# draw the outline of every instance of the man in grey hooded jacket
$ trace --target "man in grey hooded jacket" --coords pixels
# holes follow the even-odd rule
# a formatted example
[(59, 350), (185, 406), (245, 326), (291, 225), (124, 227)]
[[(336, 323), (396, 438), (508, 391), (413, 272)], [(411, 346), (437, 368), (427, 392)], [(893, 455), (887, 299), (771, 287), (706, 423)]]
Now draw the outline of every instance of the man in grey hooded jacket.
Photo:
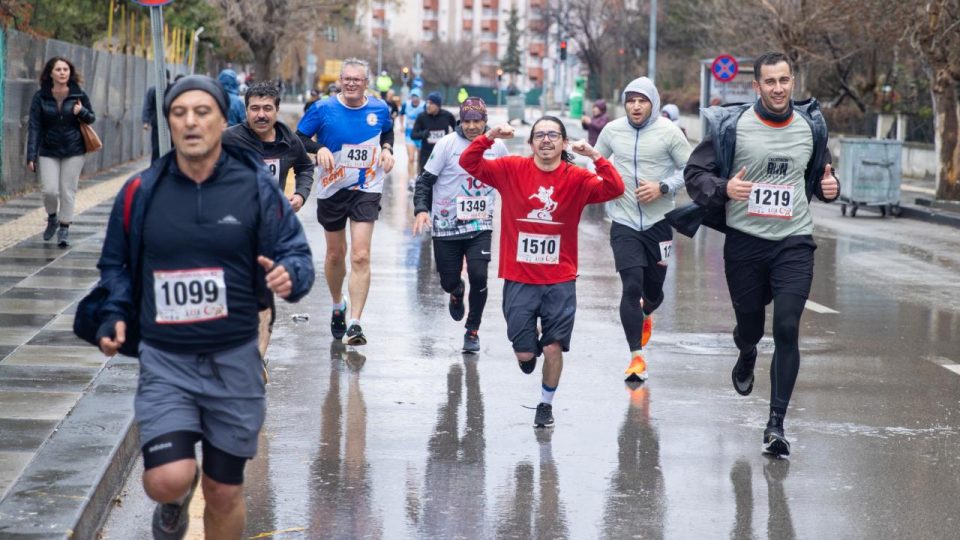
[(627, 382), (641, 382), (647, 379), (646, 363), (642, 351), (652, 333), (652, 314), (663, 301), (663, 286), (672, 250), (672, 229), (664, 219), (664, 214), (674, 207), (674, 194), (684, 186), (682, 173), (692, 149), (681, 131), (671, 120), (661, 117), (659, 93), (650, 78), (640, 77), (629, 83), (621, 93), (626, 115), (608, 123), (598, 137), (596, 148), (603, 156), (611, 160), (622, 177), (627, 188), (619, 198), (606, 203), (606, 211), (612, 221), (610, 241), (614, 256), (616, 269), (621, 277), (623, 289), (620, 305), (620, 318), (631, 354), (631, 362), (625, 372)]

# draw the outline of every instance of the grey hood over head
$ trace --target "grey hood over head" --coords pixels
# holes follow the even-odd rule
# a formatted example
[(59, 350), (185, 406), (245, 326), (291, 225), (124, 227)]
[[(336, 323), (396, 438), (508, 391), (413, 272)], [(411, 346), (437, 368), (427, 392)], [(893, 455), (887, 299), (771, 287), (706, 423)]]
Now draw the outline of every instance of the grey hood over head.
[(658, 119), (661, 114), (661, 103), (659, 93), (654, 84), (648, 77), (640, 77), (630, 82), (624, 89), (621, 96), (621, 102), (625, 104), (627, 93), (632, 92), (642, 94), (648, 98), (652, 105), (651, 115), (640, 125), (634, 125), (630, 120), (628, 115), (627, 119), (631, 126), (638, 129), (642, 129)]

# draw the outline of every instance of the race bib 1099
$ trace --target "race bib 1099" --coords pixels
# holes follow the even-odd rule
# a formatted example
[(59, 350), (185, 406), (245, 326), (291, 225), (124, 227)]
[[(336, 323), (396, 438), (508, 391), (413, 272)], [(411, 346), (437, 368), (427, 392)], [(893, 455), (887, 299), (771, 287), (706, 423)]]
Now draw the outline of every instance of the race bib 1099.
[(224, 318), (228, 316), (224, 270), (220, 268), (200, 268), (194, 270), (154, 271), (154, 287), (156, 311), (156, 323), (161, 324), (187, 324)]

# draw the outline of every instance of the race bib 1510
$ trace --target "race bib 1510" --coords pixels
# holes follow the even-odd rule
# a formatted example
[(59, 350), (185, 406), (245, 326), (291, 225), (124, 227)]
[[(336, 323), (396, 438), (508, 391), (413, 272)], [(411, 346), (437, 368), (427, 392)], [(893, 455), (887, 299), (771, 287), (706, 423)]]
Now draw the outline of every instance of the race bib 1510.
[(532, 264), (559, 264), (560, 245), (561, 239), (560, 235), (544, 235), (525, 233), (521, 232), (518, 237), (517, 252), (517, 261)]

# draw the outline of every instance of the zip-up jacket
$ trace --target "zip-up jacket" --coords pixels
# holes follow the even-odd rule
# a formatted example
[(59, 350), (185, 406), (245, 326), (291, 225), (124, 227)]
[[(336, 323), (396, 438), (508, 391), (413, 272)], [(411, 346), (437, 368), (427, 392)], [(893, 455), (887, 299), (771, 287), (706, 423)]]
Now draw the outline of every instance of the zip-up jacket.
[[(110, 215), (98, 267), (101, 273), (100, 285), (108, 289), (108, 296), (100, 311), (102, 324), (97, 337), (112, 336), (116, 321), (124, 320), (128, 326), (139, 316), (139, 279), (142, 269), (142, 234), (146, 212), (157, 182), (162, 181), (170, 160), (176, 159), (174, 151), (158, 159), (151, 167), (128, 180), (116, 198)], [(292, 281), (292, 292), (286, 301), (297, 302), (310, 291), (315, 277), (311, 251), (300, 222), (275, 182), (258, 156), (241, 148), (225, 145), (222, 150), (247, 167), (258, 183), (259, 227), (257, 234), (258, 254), (263, 255), (286, 269)], [(266, 286), (264, 269), (254, 261), (250, 261), (257, 267), (256, 292), (262, 306), (272, 293)], [(130, 191), (131, 197), (127, 202), (128, 186), (138, 181), (140, 188)]]
[[(419, 160), (421, 170), (429, 157), (437, 141), (443, 136), (455, 130), (457, 125), (456, 119), (451, 112), (441, 108), (436, 115), (432, 115), (425, 111), (418, 115), (412, 130), (411, 137), (422, 141)], [(431, 141), (431, 134), (436, 140)]]
[[(34, 94), (30, 107), (27, 152), (27, 161), (36, 162), (38, 156), (57, 158), (66, 158), (85, 154), (85, 148), (80, 128), (80, 123), (93, 124), (96, 118), (89, 99), (83, 90), (71, 81), (68, 85), (69, 93), (59, 108), (50, 88), (43, 87)], [(74, 115), (72, 111), (74, 104), (79, 100), (81, 104), (80, 114)]]
[(276, 137), (274, 143), (275, 149), (270, 155), (266, 154), (263, 143), (246, 122), (229, 128), (224, 131), (222, 141), (224, 145), (234, 145), (254, 152), (264, 158), (279, 158), (280, 162), (279, 173), (279, 188), (284, 191), (289, 170), (293, 167), (295, 174), (295, 193), (301, 196), (306, 203), (312, 187), (314, 170), (314, 164), (307, 154), (302, 142), (283, 122), (277, 121), (275, 125)]
[[(704, 138), (691, 154), (684, 172), (685, 183), (687, 191), (693, 201), (668, 213), (666, 219), (679, 232), (692, 237), (701, 223), (722, 232), (727, 232), (725, 206), (728, 199), (726, 187), (732, 172), (737, 136), (737, 124), (741, 116), (753, 107), (752, 103), (709, 107), (701, 111), (707, 121), (707, 131)], [(805, 101), (793, 103), (793, 110), (810, 125), (813, 138), (813, 152), (805, 170), (805, 193), (809, 201), (814, 196), (825, 202), (831, 202), (837, 199), (825, 199), (820, 182), (826, 165), (833, 160), (827, 147), (828, 130), (816, 98), (811, 98)]]

